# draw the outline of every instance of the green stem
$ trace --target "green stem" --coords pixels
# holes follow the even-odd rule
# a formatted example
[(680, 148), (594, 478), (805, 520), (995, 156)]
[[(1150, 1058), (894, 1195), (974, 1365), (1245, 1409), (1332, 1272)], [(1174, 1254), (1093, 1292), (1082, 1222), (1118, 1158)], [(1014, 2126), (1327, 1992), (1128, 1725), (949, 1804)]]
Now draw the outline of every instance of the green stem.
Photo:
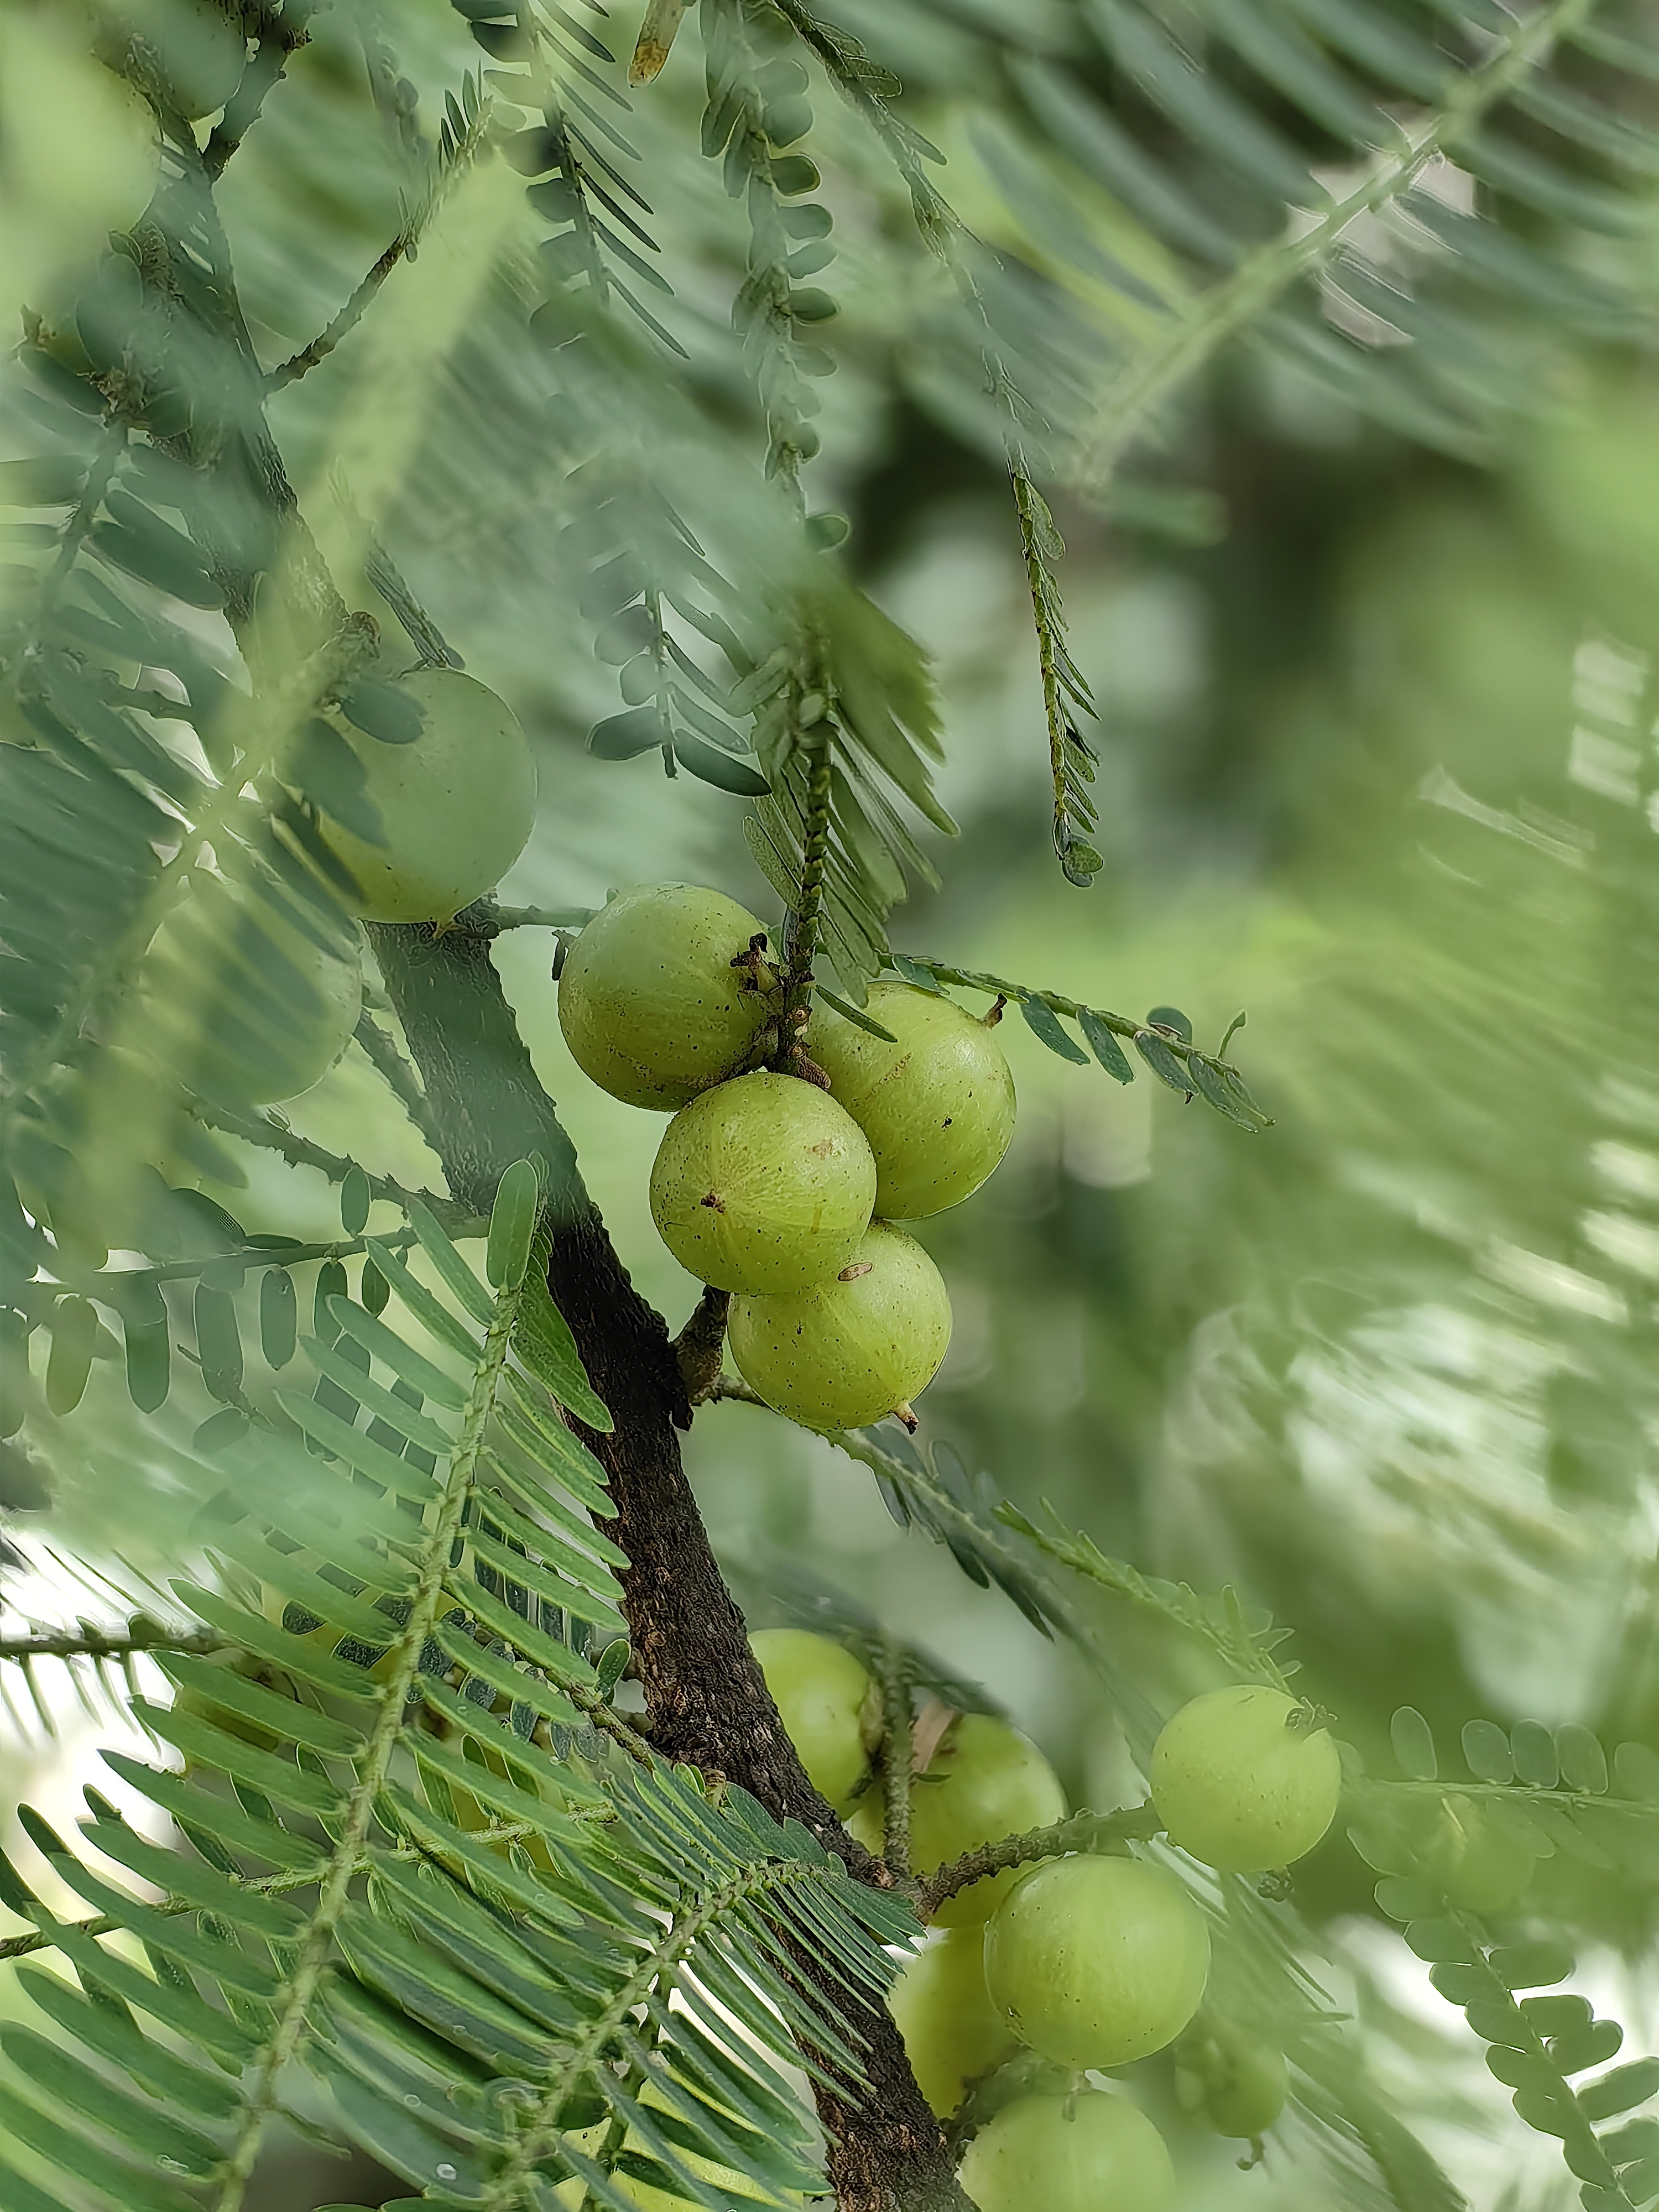
[[(1113, 1033), (1132, 1040), (1148, 1030), (1148, 1023), (1091, 1006), (1057, 993), (1035, 989), (982, 971), (971, 971), (921, 955), (905, 954), (908, 963), (926, 971), (939, 981), (1020, 1002), (1033, 1002), (1045, 1006), (1058, 1015), (1076, 1018), (1086, 1012)], [(1200, 1046), (1160, 1027), (1155, 1035), (1177, 1059), (1212, 1060)]]
[[(191, 1101), (191, 1113), (205, 1124), (259, 1147), (276, 1152), (292, 1166), (313, 1168), (335, 1183), (342, 1182), (359, 1163), (326, 1150), (273, 1118), (241, 1114), (201, 1100)], [(485, 1218), (453, 1200), (425, 1189), (410, 1190), (392, 1178), (368, 1175), (371, 1194), (405, 1208), (416, 1200), (426, 1206), (453, 1237), (482, 1232)]]
[(216, 1632), (167, 1628), (157, 1623), (137, 1621), (123, 1631), (106, 1632), (83, 1626), (67, 1631), (35, 1631), (26, 1636), (0, 1638), (0, 1661), (27, 1662), (38, 1657), (66, 1660), (87, 1657), (100, 1659), (125, 1658), (142, 1653), (165, 1652), (207, 1655), (224, 1649), (226, 1638)]
[(910, 1875), (910, 1795), (914, 1765), (912, 1668), (908, 1652), (894, 1638), (883, 1638), (879, 1668), (884, 1728), (881, 1759), (884, 1799), (884, 1858), (892, 1874), (903, 1879)]
[(1045, 1859), (1085, 1852), (1114, 1851), (1132, 1840), (1143, 1840), (1161, 1833), (1163, 1824), (1151, 1802), (1108, 1814), (1083, 1811), (1052, 1826), (988, 1844), (936, 1870), (921, 1884), (917, 1909), (923, 1919), (931, 1918), (941, 1905), (966, 1888), (994, 1874)]

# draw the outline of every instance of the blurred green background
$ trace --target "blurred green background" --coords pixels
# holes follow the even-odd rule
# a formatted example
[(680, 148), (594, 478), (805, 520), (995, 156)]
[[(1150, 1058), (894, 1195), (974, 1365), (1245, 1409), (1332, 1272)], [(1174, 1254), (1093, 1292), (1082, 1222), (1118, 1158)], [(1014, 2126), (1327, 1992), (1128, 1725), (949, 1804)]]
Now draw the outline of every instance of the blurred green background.
[[(923, 1420), (1001, 1496), (1059, 1516), (1147, 1571), (1239, 1591), (1293, 1628), (1306, 1686), (1370, 1759), (1385, 1760), (1389, 1713), (1411, 1703), (1450, 1741), (1470, 1716), (1570, 1721), (1659, 1747), (1659, 1647), (1653, 1624), (1659, 1092), (1653, 652), (1659, 594), (1659, 409), (1616, 368), (1570, 363), (1538, 420), (1478, 466), (1399, 440), (1282, 368), (1234, 355), (1188, 395), (1164, 493), (1111, 514), (1056, 495), (1073, 647), (1098, 702), (1103, 874), (1087, 892), (1061, 881), (1049, 850), (1046, 742), (1019, 543), (1003, 479), (924, 357), (929, 291), (896, 186), (828, 101), (816, 145), (844, 232), (839, 362), (809, 501), (848, 514), (854, 571), (935, 657), (950, 755), (939, 786), (962, 836), (936, 848), (945, 885), (896, 916), (895, 944), (1135, 1016), (1174, 1003), (1211, 1048), (1243, 1009), (1232, 1053), (1274, 1124), (1254, 1137), (1140, 1077), (1125, 1090), (1004, 1023), (1022, 1114), (1012, 1155), (976, 1200), (920, 1229), (950, 1283), (957, 1335)], [(585, 752), (586, 728), (618, 703), (557, 567), (552, 459), (514, 442), (532, 412), (503, 297), (453, 300), (437, 246), (388, 288), (386, 329), (276, 400), (272, 420), (319, 508), (337, 466), (470, 666), (514, 702), (538, 745), (544, 816), (504, 900), (582, 907), (640, 880), (704, 880), (773, 917), (728, 796)], [(1079, 1804), (1110, 1805), (1134, 1788), (1115, 1718), (1092, 1676), (884, 1509), (866, 1473), (763, 1413), (724, 1404), (700, 1414), (687, 1450), (716, 1542), (760, 1620), (781, 1556), (981, 1683), (1043, 1743)], [(368, 103), (352, 9), (325, 15), (224, 186), (228, 221), (261, 353), (276, 359), (321, 326), (396, 220), (398, 151)], [(1477, 2205), (1542, 2208), (1574, 2200), (1548, 2145), (1524, 2136), (1451, 2015), (1373, 1913), (1370, 1874), (1340, 1835), (1296, 1872), (1297, 1899), (1328, 1941), (1327, 1985), (1376, 2025), (1379, 2066)], [(662, 1124), (587, 1087), (559, 1042), (547, 936), (525, 929), (501, 942), (500, 968), (629, 1268), (677, 1327), (696, 1296), (651, 1230), (645, 1183)], [(167, 1565), (210, 1474), (179, 1454), (123, 1458), (113, 1370), (52, 1448), (53, 1533), (69, 1547)], [(717, 420), (737, 374), (719, 341), (737, 217), (696, 171), (695, 58), (682, 52), (639, 121), (684, 313), (709, 340), (701, 399)], [(1557, 1858), (1539, 1890), (1593, 1937), (1588, 1975), (1637, 2035), (1656, 2008), (1643, 1977), (1652, 1885)], [(414, 1181), (436, 1173), (364, 1066), (349, 1061), (291, 1113), (300, 1128)], [(319, 1180), (247, 1155), (246, 1185), (215, 1188), (249, 1227), (330, 1233), (336, 1200)], [(1210, 1680), (1190, 1649), (1103, 1604), (1099, 1626), (1164, 1711)], [(1285, 2165), (1238, 2177), (1219, 2150), (1194, 2167), (1193, 2203), (1316, 2204), (1318, 2185)], [(467, 58), (454, 16), (424, 0), (398, 21), (399, 63), (430, 90)], [(367, 2193), (370, 2181), (320, 2164), (273, 2175), (263, 2212)], [(973, 89), (936, 91), (927, 127), (963, 147)], [(383, 380), (414, 330), (406, 406)]]

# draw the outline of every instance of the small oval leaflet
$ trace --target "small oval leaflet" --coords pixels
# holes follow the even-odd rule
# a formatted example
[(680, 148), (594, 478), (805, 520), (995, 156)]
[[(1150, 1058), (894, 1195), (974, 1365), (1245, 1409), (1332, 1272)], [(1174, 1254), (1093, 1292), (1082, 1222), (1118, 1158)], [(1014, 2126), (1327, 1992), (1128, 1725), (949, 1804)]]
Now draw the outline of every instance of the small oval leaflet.
[(1516, 1723), (1510, 1735), (1516, 1774), (1519, 1781), (1535, 1787), (1553, 1788), (1559, 1779), (1559, 1763), (1554, 1739), (1549, 1729), (1536, 1720), (1523, 1719)]
[(84, 1298), (71, 1295), (57, 1302), (51, 1318), (52, 1346), (46, 1381), (46, 1396), (50, 1411), (59, 1415), (72, 1412), (78, 1406), (86, 1389), (99, 1322), (94, 1307)]
[(1036, 999), (1022, 999), (1018, 1002), (1022, 1016), (1035, 1036), (1051, 1051), (1074, 1065), (1088, 1065), (1089, 1054), (1063, 1028), (1056, 1014), (1045, 1002)]
[(696, 738), (681, 731), (674, 738), (674, 753), (680, 764), (703, 782), (743, 797), (769, 796), (772, 787), (757, 769), (742, 762), (730, 757)]
[(1620, 2068), (1586, 2086), (1578, 2094), (1578, 2103), (1586, 2118), (1595, 2121), (1634, 2107), (1659, 2091), (1659, 2059), (1645, 2058)]
[(342, 714), (356, 727), (381, 744), (406, 745), (418, 738), (426, 725), (425, 708), (403, 687), (378, 678), (362, 678), (337, 697)]
[(280, 1370), (293, 1358), (297, 1345), (297, 1301), (291, 1276), (286, 1268), (271, 1268), (261, 1279), (259, 1298), (259, 1318), (261, 1348), (267, 1364)]
[(239, 1393), (243, 1376), (243, 1355), (234, 1302), (230, 1293), (198, 1281), (194, 1301), (194, 1318), (204, 1382), (210, 1395), (228, 1401)]
[(535, 1168), (528, 1159), (517, 1162), (502, 1175), (491, 1213), (487, 1242), (486, 1272), (490, 1283), (498, 1289), (515, 1288), (522, 1282), (528, 1262), (540, 1199), (540, 1183)]
[(1193, 1087), (1182, 1059), (1172, 1051), (1169, 1043), (1154, 1031), (1142, 1028), (1135, 1033), (1133, 1042), (1143, 1060), (1170, 1087), (1184, 1096), (1189, 1096)]
[(1489, 1964), (1510, 1990), (1548, 1986), (1561, 1982), (1571, 1972), (1574, 1961), (1571, 1951), (1561, 1944), (1542, 1940), (1514, 1946), (1500, 1947), (1489, 1954)]
[(340, 1212), (343, 1227), (349, 1237), (356, 1237), (363, 1232), (368, 1221), (371, 1195), (368, 1176), (361, 1167), (354, 1164), (344, 1177), (340, 1192)]
[(660, 749), (670, 742), (670, 732), (653, 706), (635, 708), (599, 721), (590, 732), (586, 749), (597, 757), (612, 760), (629, 760), (653, 749)]
[(1577, 1723), (1567, 1723), (1557, 1730), (1556, 1741), (1563, 1778), (1570, 1789), (1586, 1794), (1604, 1795), (1608, 1788), (1607, 1760), (1600, 1741), (1591, 1730)]
[(1434, 1780), (1437, 1774), (1437, 1760), (1432, 1733), (1425, 1717), (1413, 1707), (1404, 1705), (1395, 1711), (1390, 1722), (1390, 1736), (1395, 1755), (1403, 1772), (1413, 1779)]
[(1133, 1081), (1134, 1071), (1121, 1047), (1116, 1037), (1101, 1016), (1091, 1008), (1080, 1009), (1078, 1019), (1084, 1034), (1102, 1068), (1121, 1084), (1127, 1085)]
[(331, 1259), (324, 1261), (319, 1268), (313, 1291), (313, 1332), (322, 1340), (331, 1346), (340, 1334), (330, 1314), (329, 1303), (331, 1297), (346, 1296), (349, 1286), (345, 1268), (340, 1261)]
[(1485, 1719), (1474, 1719), (1465, 1723), (1461, 1735), (1464, 1759), (1472, 1773), (1481, 1780), (1506, 1784), (1513, 1779), (1514, 1770), (1508, 1735), (1498, 1724)]

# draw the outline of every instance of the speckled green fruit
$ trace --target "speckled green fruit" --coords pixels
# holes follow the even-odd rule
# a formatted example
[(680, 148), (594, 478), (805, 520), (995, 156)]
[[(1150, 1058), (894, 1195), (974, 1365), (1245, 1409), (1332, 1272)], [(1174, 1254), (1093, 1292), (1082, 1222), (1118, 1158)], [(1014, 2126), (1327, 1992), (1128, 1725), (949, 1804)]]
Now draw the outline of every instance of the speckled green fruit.
[(215, 0), (118, 0), (118, 5), (98, 9), (120, 34), (138, 33), (158, 58), (163, 76), (182, 112), (191, 119), (206, 116), (223, 106), (235, 91), (246, 62), (246, 40), (238, 21)]
[(1204, 2126), (1220, 2135), (1250, 2140), (1260, 2138), (1278, 2120), (1287, 2098), (1287, 2069), (1283, 2052), (1236, 2025), (1212, 2015), (1202, 2015), (1176, 2048), (1175, 2084), (1179, 2102)]
[(811, 1783), (837, 1810), (844, 1807), (867, 1771), (868, 1759), (860, 1731), (860, 1713), (872, 1679), (855, 1656), (832, 1640), (805, 1631), (780, 1629), (757, 1632), (749, 1638), (787, 1732)]
[(1004, 1157), (1013, 1131), (1017, 1105), (1012, 1077), (994, 1030), (950, 1000), (897, 981), (873, 985), (866, 1010), (897, 1040), (889, 1044), (822, 1006), (814, 1014), (808, 1042), (812, 1056), (830, 1078), (833, 1094), (865, 1130), (878, 1164), (877, 1213), (884, 1219), (924, 1218), (957, 1204), (980, 1188)]
[(999, 1906), (986, 1931), (986, 1970), (988, 1992), (1016, 2035), (1041, 2055), (1069, 2068), (1111, 2068), (1163, 2050), (1188, 2024), (1203, 1996), (1211, 1951), (1205, 1921), (1178, 1879), (1148, 1862), (1102, 1855), (1069, 1857), (1044, 1863), (1026, 1874)]
[(1536, 1869), (1536, 1856), (1468, 1798), (1457, 1795), (1447, 1796), (1438, 1811), (1422, 1856), (1423, 1874), (1454, 1905), (1472, 1912), (1494, 1911), (1513, 1902), (1528, 1886)]
[(383, 842), (369, 842), (325, 816), (322, 827), (327, 843), (360, 888), (357, 909), (366, 920), (399, 923), (447, 921), (497, 883), (521, 853), (534, 823), (537, 787), (533, 760), (517, 718), (496, 695), (459, 670), (420, 668), (399, 679), (401, 689), (425, 709), (425, 727), (411, 743), (382, 744), (339, 716), (335, 725), (363, 767), (365, 796), (380, 811)]
[(766, 992), (775, 987), (776, 971), (768, 965), (736, 965), (763, 931), (757, 919), (718, 890), (672, 883), (630, 891), (614, 899), (588, 923), (568, 953), (559, 983), (558, 1013), (565, 1040), (578, 1065), (600, 1087), (625, 1103), (665, 1111), (678, 1108), (729, 1074), (750, 1052), (768, 1015)]
[(869, 1222), (875, 1182), (875, 1166), (862, 1132), (826, 1092), (793, 1077), (760, 1071), (714, 1087), (684, 1107), (669, 1124), (653, 1164), (649, 1198), (657, 1228), (675, 1259), (702, 1282), (726, 1291), (775, 1295), (803, 1291), (831, 1280), (854, 1260)]
[(972, 2139), (959, 2171), (962, 2187), (981, 2212), (1170, 2212), (1176, 2198), (1176, 2176), (1167, 2148), (1153, 2124), (1124, 2097), (1088, 2092), (1070, 2103), (1063, 2094), (1030, 2096), (1006, 2106)]
[(1249, 1873), (1288, 1865), (1310, 1850), (1322, 1838), (1334, 1816), (1340, 1793), (1340, 1760), (1334, 1741), (1302, 1702), (1269, 1686), (1231, 1686), (1194, 1698), (1167, 1723), (1153, 1749), (1149, 1779), (1153, 1802), (1171, 1838), (1194, 1856), (1222, 1871)]
[(97, 65), (88, 53), (85, 29), (66, 9), (32, 9), (0, 6), (0, 205), (5, 211), (3, 239), (0, 239), (0, 294), (9, 321), (15, 319), (17, 301), (27, 298), (44, 308), (59, 270), (104, 250), (110, 231), (126, 232), (139, 219), (154, 191), (159, 171), (159, 142), (155, 115), (131, 85)]
[[(1054, 1824), (1066, 1816), (1067, 1807), (1062, 1786), (1043, 1754), (1030, 1740), (994, 1717), (964, 1712), (951, 1723), (924, 1774), (915, 1778), (911, 1795), (911, 1855), (913, 1872), (925, 1875), (988, 1843)], [(1015, 1866), (976, 1882), (940, 1905), (933, 1917), (943, 1927), (966, 1928), (984, 1923), (1020, 1880), (1024, 1870)], [(880, 1806), (867, 1801), (853, 1820), (854, 1832), (878, 1854), (882, 1844)]]
[(740, 1374), (769, 1405), (804, 1425), (822, 1431), (865, 1425), (908, 1406), (936, 1373), (950, 1342), (951, 1310), (943, 1279), (922, 1248), (894, 1226), (873, 1222), (834, 1279), (791, 1296), (744, 1297), (734, 1300), (729, 1317), (729, 1344)]
[(931, 2108), (941, 2118), (949, 2118), (961, 2105), (968, 2087), (1014, 2054), (1019, 2045), (991, 2003), (985, 1980), (983, 1930), (976, 1926), (951, 1930), (936, 1939), (907, 1964), (890, 1994), (889, 2007), (899, 2027), (916, 2079)]
[(252, 888), (198, 875), (189, 897), (173, 911), (147, 957), (138, 987), (141, 1018), (129, 1034), (150, 1056), (195, 1091), (232, 1103), (265, 1103), (295, 1097), (313, 1088), (344, 1051), (361, 1015), (362, 981), (356, 928), (261, 896)]

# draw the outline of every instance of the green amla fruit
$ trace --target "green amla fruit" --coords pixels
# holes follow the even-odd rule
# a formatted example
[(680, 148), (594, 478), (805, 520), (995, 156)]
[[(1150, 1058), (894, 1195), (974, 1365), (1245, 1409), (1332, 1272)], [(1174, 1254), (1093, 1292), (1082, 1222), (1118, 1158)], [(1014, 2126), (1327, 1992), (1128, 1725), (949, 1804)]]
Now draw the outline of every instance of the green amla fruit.
[(1234, 2024), (1204, 2014), (1176, 2047), (1175, 2088), (1182, 2107), (1217, 2134), (1255, 2141), (1273, 2126), (1284, 2109), (1287, 2091), (1287, 2069), (1283, 2052)]
[(969, 2086), (1015, 2053), (1018, 2044), (990, 2000), (985, 1980), (983, 1930), (976, 1926), (954, 1929), (935, 1939), (906, 1965), (889, 1996), (889, 2007), (901, 2031), (916, 2080), (933, 2112), (944, 2120), (959, 2108)]
[(761, 1071), (719, 1085), (692, 1100), (670, 1121), (653, 1165), (649, 1199), (658, 1230), (676, 1260), (703, 1282), (727, 1291), (776, 1294), (801, 1291), (831, 1279), (853, 1261), (870, 1219), (876, 1173), (867, 1142), (855, 1123), (826, 1092), (793, 1077)]
[(1285, 1866), (1306, 1854), (1322, 1839), (1334, 1817), (1340, 1793), (1340, 1760), (1334, 1741), (1309, 1706), (1285, 1692), (1267, 1686), (1237, 1685), (1204, 1694), (1186, 1705), (1166, 1723), (1153, 1748), (1149, 1778), (1152, 1799), (1171, 1838), (1194, 1856), (1222, 1871), (1248, 1873)]
[(860, 1716), (872, 1681), (866, 1669), (852, 1654), (829, 1638), (800, 1630), (778, 1629), (757, 1632), (749, 1638), (786, 1730), (811, 1783), (834, 1808), (843, 1808), (868, 1771), (868, 1759), (861, 1732)]
[(359, 886), (357, 910), (365, 919), (385, 923), (446, 922), (498, 883), (527, 843), (535, 818), (538, 781), (530, 747), (511, 708), (484, 685), (453, 667), (420, 668), (399, 678), (398, 689), (424, 711), (424, 727), (409, 744), (383, 743), (337, 716), (334, 725), (355, 752), (363, 771), (363, 796), (379, 811), (382, 841), (371, 842), (325, 816), (321, 828), (327, 844)]
[(73, 22), (52, 19), (59, 12), (0, 7), (0, 204), (6, 211), (3, 237), (0, 237), (0, 295), (10, 322), (21, 300), (47, 305), (44, 293), (58, 270), (102, 251), (111, 231), (127, 232), (139, 218), (153, 194), (159, 171), (159, 143), (155, 114), (135, 89), (91, 60)]
[(116, 4), (97, 10), (104, 18), (106, 40), (119, 44), (137, 35), (159, 66), (164, 88), (185, 117), (194, 120), (222, 108), (238, 88), (246, 61), (246, 39), (238, 14), (211, 0), (116, 0)]
[(1154, 2124), (1124, 2097), (1091, 2091), (1071, 2099), (1060, 2094), (1025, 2096), (1004, 2107), (973, 2137), (959, 2170), (962, 2187), (981, 2212), (1170, 2212), (1176, 2199), (1176, 2179), (1168, 2151)]
[(1052, 1859), (1026, 1874), (997, 1908), (986, 1932), (986, 1972), (988, 1992), (1017, 2037), (1043, 2057), (1071, 2069), (1103, 2069), (1125, 2064), (1163, 2049), (1184, 2030), (1203, 1997), (1211, 1949), (1205, 1921), (1182, 1884), (1163, 1868), (1143, 1861), (1101, 1855)]
[[(1067, 1804), (1060, 1780), (1041, 1751), (1029, 1739), (993, 1716), (963, 1712), (951, 1723), (927, 1768), (913, 1783), (909, 1805), (912, 1872), (925, 1876), (988, 1843), (1052, 1825), (1066, 1817)], [(1024, 1869), (1014, 1866), (975, 1882), (941, 1904), (933, 1917), (943, 1927), (964, 1928), (984, 1923), (1021, 1878)], [(880, 1803), (872, 1797), (854, 1814), (850, 1831), (878, 1856), (883, 1844)]]
[(1016, 1103), (1012, 1079), (994, 1029), (947, 998), (898, 981), (872, 986), (866, 1010), (897, 1040), (888, 1043), (822, 1006), (813, 1013), (809, 1049), (830, 1079), (833, 1094), (865, 1130), (878, 1168), (876, 1210), (882, 1218), (910, 1219), (933, 1214), (964, 1200), (985, 1182), (1006, 1153), (1014, 1127)]
[(197, 874), (188, 898), (171, 914), (152, 947), (141, 975), (137, 1024), (120, 1032), (193, 1091), (231, 1103), (264, 1103), (297, 1097), (315, 1085), (344, 1051), (361, 1015), (361, 957), (356, 927), (319, 909), (302, 909), (276, 891)]
[(695, 885), (671, 884), (634, 890), (615, 898), (588, 923), (568, 955), (559, 982), (558, 1014), (564, 1038), (577, 1064), (600, 1087), (625, 1103), (659, 1110), (678, 1109), (728, 1075), (750, 1054), (768, 1018), (767, 994), (777, 984), (776, 970), (759, 957), (765, 933), (756, 918), (720, 892)]
[(830, 1281), (790, 1295), (747, 1296), (734, 1299), (729, 1316), (729, 1343), (743, 1379), (772, 1407), (807, 1427), (822, 1431), (865, 1425), (892, 1412), (910, 1419), (910, 1402), (934, 1376), (950, 1344), (951, 1310), (943, 1279), (923, 1249), (897, 1228), (876, 1221), (856, 1244), (846, 1264)]

